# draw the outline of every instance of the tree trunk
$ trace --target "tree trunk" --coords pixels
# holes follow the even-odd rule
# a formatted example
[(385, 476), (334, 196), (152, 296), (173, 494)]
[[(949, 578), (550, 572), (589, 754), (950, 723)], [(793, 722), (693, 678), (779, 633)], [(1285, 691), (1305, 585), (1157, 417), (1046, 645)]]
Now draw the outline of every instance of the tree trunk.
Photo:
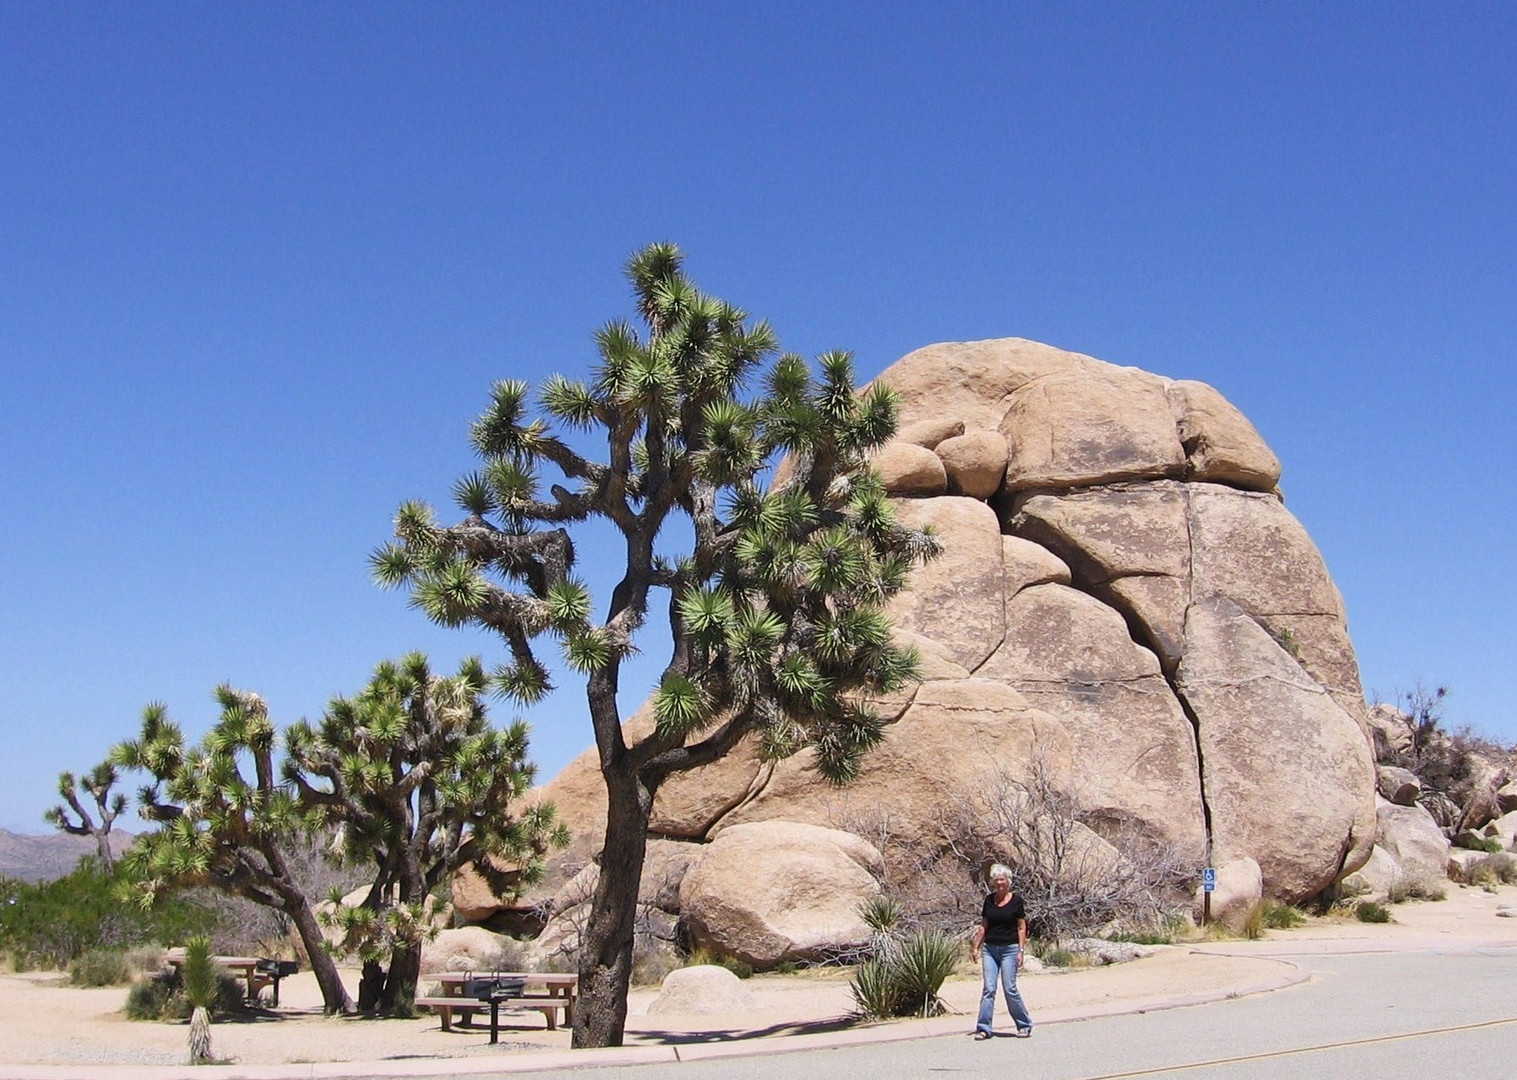
[(289, 899), (286, 909), (304, 946), (323, 998), (324, 1011), (329, 1015), (353, 1013), (353, 1003), (341, 979), (334, 959), (326, 948), (326, 942), (313, 911), (302, 894)]
[(114, 866), (114, 857), (111, 847), (108, 831), (97, 830), (94, 834), (97, 842), (97, 850), (103, 873), (108, 876), (112, 874)]
[(407, 1019), (414, 1014), (416, 992), (421, 970), (422, 948), (420, 942), (393, 949), (379, 1007), (384, 1014)]
[(190, 1065), (204, 1065), (212, 1062), (211, 1036), (209, 1010), (204, 1006), (196, 1006), (193, 1010), (188, 1035)]
[(374, 960), (365, 960), (361, 969), (357, 1007), (360, 1013), (375, 1014), (380, 1010), (383, 1001), (386, 976), (385, 968)]
[(603, 768), (608, 790), (608, 816), (599, 876), (581, 946), (579, 996), (576, 1002), (572, 1044), (574, 1048), (620, 1046), (623, 1040), (632, 962), (636, 906), (646, 847), (646, 836), (653, 796), (630, 769)]

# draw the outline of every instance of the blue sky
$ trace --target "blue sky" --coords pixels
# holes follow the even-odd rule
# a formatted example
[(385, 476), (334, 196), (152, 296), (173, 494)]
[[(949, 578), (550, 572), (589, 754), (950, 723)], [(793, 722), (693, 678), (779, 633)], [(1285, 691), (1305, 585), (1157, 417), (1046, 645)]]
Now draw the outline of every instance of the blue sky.
[[(436, 627), (368, 580), (366, 559), (402, 498), (448, 503), (449, 484), (471, 466), (465, 432), (494, 379), (586, 371), (594, 327), (631, 313), (620, 264), (650, 240), (678, 241), (702, 286), (770, 320), (790, 350), (854, 349), (864, 376), (927, 342), (1018, 335), (1216, 386), (1249, 415), (1282, 459), (1288, 504), (1315, 537), (1345, 597), (1367, 687), (1386, 696), (1419, 680), (1450, 685), (1449, 717), (1517, 741), (1514, 587), (1503, 567), (1517, 515), (1511, 479), (1517, 278), (1517, 8), (1501, 4), (638, 4), (52, 4), (0, 4), (0, 479), (8, 523), (0, 533), (0, 725), (6, 749), (0, 827), (37, 832), (58, 770), (90, 766), (157, 699), (197, 733), (213, 719), (210, 691), (221, 680), (263, 692), (280, 720), (318, 715), (329, 695), (357, 690), (378, 660), (421, 647), (443, 666), (472, 651), (500, 658), (492, 640)], [(536, 759), (549, 775), (591, 740), (578, 696), (562, 693), (532, 714)]]

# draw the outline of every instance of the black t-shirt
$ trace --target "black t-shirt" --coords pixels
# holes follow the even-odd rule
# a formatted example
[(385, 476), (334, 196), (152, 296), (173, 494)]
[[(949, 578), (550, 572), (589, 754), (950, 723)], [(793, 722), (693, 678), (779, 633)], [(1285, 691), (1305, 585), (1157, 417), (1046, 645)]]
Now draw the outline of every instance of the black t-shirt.
[(983, 904), (982, 915), (986, 928), (984, 943), (991, 945), (1019, 944), (1018, 925), (1025, 917), (1025, 904), (1020, 896), (1012, 894), (1004, 906), (997, 906), (994, 894), (988, 894)]

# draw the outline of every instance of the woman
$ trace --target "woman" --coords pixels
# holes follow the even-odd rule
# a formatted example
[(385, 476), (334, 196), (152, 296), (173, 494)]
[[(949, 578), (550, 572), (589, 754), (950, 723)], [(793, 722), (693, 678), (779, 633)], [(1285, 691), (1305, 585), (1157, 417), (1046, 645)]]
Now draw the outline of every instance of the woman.
[(982, 963), (983, 991), (974, 1038), (982, 1041), (992, 1037), (992, 1021), (997, 983), (1002, 983), (1008, 1010), (1016, 1027), (1016, 1037), (1030, 1037), (1033, 1025), (1016, 985), (1016, 975), (1023, 962), (1027, 936), (1027, 923), (1023, 899), (1011, 892), (1011, 870), (999, 863), (992, 866), (989, 874), (992, 891), (984, 900), (981, 921), (974, 934), (971, 956)]

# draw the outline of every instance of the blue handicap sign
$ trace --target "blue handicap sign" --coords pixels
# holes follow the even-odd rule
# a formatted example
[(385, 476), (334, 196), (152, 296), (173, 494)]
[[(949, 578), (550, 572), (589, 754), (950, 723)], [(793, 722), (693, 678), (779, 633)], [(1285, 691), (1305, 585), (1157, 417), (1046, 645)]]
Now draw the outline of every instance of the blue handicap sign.
[(1216, 883), (1216, 870), (1212, 867), (1207, 867), (1203, 869), (1203, 891), (1208, 892), (1215, 891)]

